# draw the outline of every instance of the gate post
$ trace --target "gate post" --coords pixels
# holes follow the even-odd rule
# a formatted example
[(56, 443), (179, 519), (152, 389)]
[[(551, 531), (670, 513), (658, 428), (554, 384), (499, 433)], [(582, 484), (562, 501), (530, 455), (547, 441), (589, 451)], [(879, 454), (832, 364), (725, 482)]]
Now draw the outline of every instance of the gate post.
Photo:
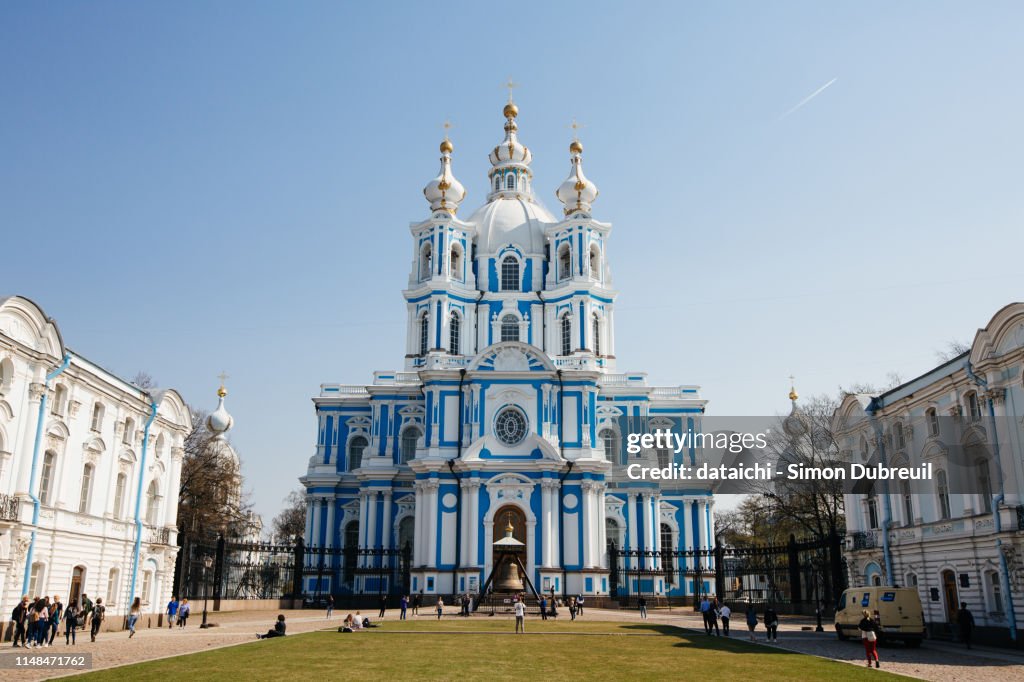
[(297, 540), (294, 551), (292, 598), (301, 602), (303, 598), (303, 581), (304, 559), (304, 542), (301, 536)]
[(828, 540), (828, 548), (831, 573), (831, 590), (828, 596), (831, 600), (830, 606), (834, 609), (846, 587), (842, 563), (841, 550), (841, 543), (839, 535), (833, 530), (830, 534)]
[(794, 535), (791, 533), (788, 544), (788, 561), (790, 584), (790, 598), (791, 604), (795, 606), (803, 602), (800, 580), (800, 570), (798, 546)]
[(724, 551), (717, 537), (714, 551), (716, 596), (720, 602), (724, 600), (726, 591), (725, 586), (724, 555)]

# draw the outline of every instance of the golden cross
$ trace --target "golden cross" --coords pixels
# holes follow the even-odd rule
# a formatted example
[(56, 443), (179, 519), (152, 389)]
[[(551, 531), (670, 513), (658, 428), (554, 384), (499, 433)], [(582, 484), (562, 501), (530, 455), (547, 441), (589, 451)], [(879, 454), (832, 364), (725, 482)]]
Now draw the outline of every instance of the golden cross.
[(578, 131), (586, 126), (580, 123), (574, 118), (571, 123), (570, 127), (573, 131), (573, 140), (578, 142)]
[(519, 84), (513, 82), (511, 76), (510, 76), (505, 86), (509, 91), (509, 98), (508, 100), (510, 104), (513, 100), (512, 93), (513, 89), (519, 86)]
[(444, 139), (447, 140), (449, 139), (448, 132), (453, 126), (449, 119), (446, 119), (442, 126), (445, 131), (445, 135)]
[(228, 374), (222, 370), (222, 371), (218, 376), (219, 379), (221, 384), (223, 385), (228, 378), (230, 378)]

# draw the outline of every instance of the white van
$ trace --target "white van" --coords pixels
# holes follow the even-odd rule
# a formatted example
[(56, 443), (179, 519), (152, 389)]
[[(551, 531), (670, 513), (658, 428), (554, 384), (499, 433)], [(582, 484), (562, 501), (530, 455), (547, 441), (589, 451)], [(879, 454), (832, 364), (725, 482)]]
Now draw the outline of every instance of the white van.
[(859, 624), (863, 616), (862, 612), (866, 609), (877, 616), (880, 626), (878, 635), (880, 642), (898, 640), (911, 647), (919, 646), (925, 635), (925, 628), (922, 607), (917, 589), (880, 586), (868, 586), (845, 590), (838, 605), (835, 618), (835, 626), (838, 638), (844, 640), (851, 638), (860, 639)]

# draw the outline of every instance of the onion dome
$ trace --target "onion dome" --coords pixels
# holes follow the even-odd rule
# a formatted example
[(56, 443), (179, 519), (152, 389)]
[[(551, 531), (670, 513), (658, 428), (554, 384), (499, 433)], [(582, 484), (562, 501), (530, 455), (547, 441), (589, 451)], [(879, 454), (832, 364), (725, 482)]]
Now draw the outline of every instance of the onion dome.
[(423, 192), (433, 211), (442, 210), (455, 215), (459, 205), (465, 198), (466, 192), (463, 186), (453, 175), (451, 169), (451, 154), (454, 148), (451, 142), (446, 136), (440, 145), (441, 159), (441, 169), (439, 175), (433, 179), (424, 187)]
[(224, 399), (227, 394), (226, 390), (222, 384), (217, 392), (219, 399), (218, 407), (207, 417), (206, 425), (214, 440), (222, 440), (227, 432), (233, 425), (233, 418), (227, 411), (224, 405)]
[(579, 211), (590, 212), (592, 203), (597, 197), (599, 192), (596, 186), (584, 176), (582, 168), (582, 156), (583, 146), (578, 140), (574, 140), (569, 147), (572, 166), (568, 177), (559, 187), (556, 192), (556, 197), (565, 205), (564, 212), (566, 216)]
[(506, 198), (531, 194), (532, 173), (529, 166), (532, 160), (532, 152), (518, 140), (516, 118), (518, 114), (518, 107), (510, 101), (503, 107), (503, 114), (506, 119), (504, 140), (490, 152), (489, 159), (492, 167), (489, 173), (491, 191), (488, 197), (489, 200), (497, 197)]

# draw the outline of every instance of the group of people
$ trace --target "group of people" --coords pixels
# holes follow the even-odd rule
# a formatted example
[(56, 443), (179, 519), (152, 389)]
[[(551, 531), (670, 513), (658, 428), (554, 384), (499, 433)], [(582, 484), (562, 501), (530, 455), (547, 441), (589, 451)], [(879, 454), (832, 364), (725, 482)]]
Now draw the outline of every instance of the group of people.
[(97, 599), (95, 604), (83, 593), (80, 607), (77, 599), (65, 607), (59, 596), (31, 598), (26, 594), (12, 611), (11, 618), (14, 625), (13, 646), (28, 648), (51, 646), (56, 638), (61, 622), (65, 627), (65, 645), (75, 645), (78, 628), (85, 629), (91, 621), (91, 640), (95, 641), (100, 625), (104, 621), (105, 611), (101, 598)]
[(168, 625), (169, 629), (173, 628), (176, 624), (181, 628), (186, 627), (187, 621), (190, 614), (191, 607), (187, 598), (185, 598), (179, 601), (177, 596), (175, 595), (168, 604), (165, 612), (168, 617)]
[[(721, 603), (713, 596), (710, 600), (706, 595), (701, 601), (699, 606), (706, 635), (710, 636), (713, 631), (716, 636), (730, 636), (731, 609), (727, 604)], [(764, 611), (763, 618), (767, 634), (766, 642), (778, 642), (778, 613), (769, 605)], [(756, 641), (755, 631), (760, 621), (754, 604), (748, 604), (746, 612), (746, 620), (750, 641)], [(641, 596), (641, 617), (646, 619), (646, 603)], [(721, 629), (718, 628), (721, 620)]]

